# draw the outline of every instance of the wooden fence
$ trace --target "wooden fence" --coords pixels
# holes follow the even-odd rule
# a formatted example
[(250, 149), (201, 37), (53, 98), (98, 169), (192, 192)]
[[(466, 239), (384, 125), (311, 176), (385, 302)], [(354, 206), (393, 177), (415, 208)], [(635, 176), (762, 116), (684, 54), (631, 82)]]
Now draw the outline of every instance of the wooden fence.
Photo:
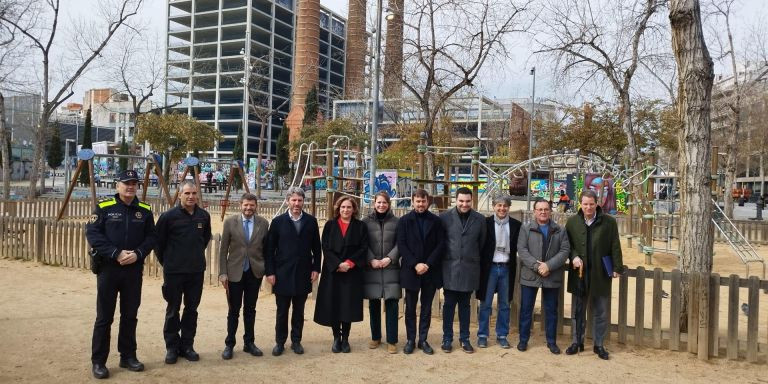
[[(734, 275), (726, 277), (708, 273), (685, 275), (676, 270), (669, 272), (657, 268), (652, 271), (640, 267), (630, 270), (615, 282), (609, 311), (611, 318), (608, 338), (615, 338), (620, 343), (653, 348), (686, 351), (697, 354), (699, 358), (724, 357), (765, 364), (768, 359), (768, 311), (759, 309), (768, 307), (768, 295), (759, 292), (768, 292), (768, 280), (760, 280), (754, 276), (747, 279)], [(0, 216), (1, 233), (0, 256), (13, 259), (19, 259), (66, 267), (86, 269), (90, 267), (87, 253), (88, 245), (85, 239), (85, 226), (83, 222), (67, 221), (56, 222), (52, 219)], [(209, 285), (217, 285), (220, 234), (215, 234), (206, 251), (207, 268), (205, 278)], [(565, 326), (570, 333), (570, 296), (561, 289), (558, 312), (558, 332), (567, 345), (571, 337), (565, 334)], [(690, 299), (687, 323), (689, 332), (680, 332), (677, 326), (681, 311), (681, 297), (682, 287), (688, 290)], [(153, 254), (145, 262), (144, 274), (157, 277), (162, 276), (162, 269)], [(515, 289), (512, 311), (512, 326), (518, 325), (519, 289)], [(537, 312), (534, 318), (543, 329), (543, 317)], [(438, 298), (434, 304), (437, 317), (442, 300)], [(587, 336), (591, 337), (591, 327), (587, 327)]]

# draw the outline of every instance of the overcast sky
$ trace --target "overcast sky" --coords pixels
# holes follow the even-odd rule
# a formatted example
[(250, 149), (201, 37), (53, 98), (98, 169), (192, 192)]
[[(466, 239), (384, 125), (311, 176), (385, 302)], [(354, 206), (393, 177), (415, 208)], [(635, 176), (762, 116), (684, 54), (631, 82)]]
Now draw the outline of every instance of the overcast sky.
[[(514, 98), (531, 97), (531, 77), (528, 72), (533, 65), (537, 66), (536, 91), (536, 98), (553, 98), (565, 101), (577, 102), (591, 96), (578, 94), (575, 90), (565, 91), (554, 86), (549, 74), (552, 68), (547, 68), (547, 62), (538, 62), (532, 54), (532, 42), (523, 37), (526, 41), (518, 39), (515, 44), (514, 57), (502, 68), (488, 70), (491, 74), (480, 77), (479, 86), (487, 95), (499, 98)], [(736, 40), (740, 34), (739, 28), (758, 20), (768, 14), (768, 0), (739, 0), (733, 16)], [(166, 5), (168, 0), (146, 0), (140, 16), (162, 36), (165, 32)], [(68, 17), (76, 18), (89, 12), (91, 4), (98, 0), (63, 0), (62, 8)], [(80, 102), (84, 91), (91, 88), (104, 86), (96, 71), (92, 71), (78, 82), (76, 93), (68, 102)], [(320, 0), (324, 6), (345, 17), (348, 12), (348, 0)], [(650, 86), (647, 92), (659, 91), (658, 98), (666, 95), (656, 87)], [(368, 0), (369, 7), (375, 7), (376, 0)], [(715, 71), (724, 72), (719, 65)], [(568, 91), (576, 93), (568, 95)], [(368, 11), (370, 16), (374, 11)], [(610, 91), (606, 94), (610, 98)], [(74, 3), (76, 7), (70, 7)]]

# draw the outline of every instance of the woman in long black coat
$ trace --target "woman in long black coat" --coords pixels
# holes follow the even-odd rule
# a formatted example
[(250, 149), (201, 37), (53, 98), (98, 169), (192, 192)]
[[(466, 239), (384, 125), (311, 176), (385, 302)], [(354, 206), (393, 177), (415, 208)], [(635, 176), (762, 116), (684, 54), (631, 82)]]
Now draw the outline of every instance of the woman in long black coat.
[(314, 320), (318, 324), (331, 327), (334, 339), (332, 349), (334, 353), (343, 352), (348, 354), (351, 350), (348, 339), (352, 322), (363, 321), (363, 275), (368, 247), (368, 231), (366, 225), (356, 218), (358, 214), (357, 204), (353, 197), (345, 196), (338, 199), (334, 207), (335, 218), (325, 224), (322, 235), (323, 263), (315, 309)]

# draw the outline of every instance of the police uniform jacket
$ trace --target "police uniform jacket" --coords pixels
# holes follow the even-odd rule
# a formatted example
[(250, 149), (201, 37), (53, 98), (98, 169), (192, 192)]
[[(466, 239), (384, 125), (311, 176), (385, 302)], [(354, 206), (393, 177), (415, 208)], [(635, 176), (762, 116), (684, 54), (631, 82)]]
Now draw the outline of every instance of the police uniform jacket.
[(155, 249), (155, 255), (163, 267), (164, 273), (197, 273), (205, 271), (206, 267), (205, 250), (211, 238), (211, 222), (209, 213), (196, 205), (192, 214), (186, 211), (181, 205), (177, 206), (163, 213), (159, 218), (156, 226), (158, 239)]
[(119, 193), (114, 196), (99, 202), (89, 222), (86, 226), (86, 237), (90, 245), (104, 261), (117, 265), (117, 258), (122, 250), (134, 250), (138, 256), (137, 265), (141, 265), (152, 250), (156, 242), (155, 226), (151, 207), (135, 198), (130, 204), (125, 204), (119, 197)]

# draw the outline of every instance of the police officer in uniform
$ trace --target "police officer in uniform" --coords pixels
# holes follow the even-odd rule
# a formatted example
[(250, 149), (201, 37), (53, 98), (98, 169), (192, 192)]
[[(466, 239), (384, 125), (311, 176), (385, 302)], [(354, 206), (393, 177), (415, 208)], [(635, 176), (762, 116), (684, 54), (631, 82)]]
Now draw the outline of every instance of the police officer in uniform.
[(86, 237), (95, 254), (94, 260), (101, 266), (97, 276), (97, 315), (92, 336), (92, 372), (95, 378), (100, 379), (109, 377), (109, 371), (106, 367), (110, 346), (110, 331), (119, 292), (121, 298), (120, 309), (121, 314), (118, 339), (118, 350), (120, 354), (120, 367), (138, 372), (144, 370), (144, 366), (136, 357), (136, 336), (137, 314), (140, 305), (143, 263), (155, 245), (156, 239), (154, 220), (150, 205), (140, 202), (136, 195), (139, 174), (133, 170), (125, 170), (119, 174), (118, 193), (113, 197), (100, 201), (86, 227)]
[[(199, 355), (193, 348), (198, 316), (197, 309), (201, 301), (206, 265), (205, 250), (211, 238), (211, 221), (209, 213), (198, 206), (198, 190), (194, 182), (186, 181), (181, 186), (180, 204), (160, 215), (157, 224), (157, 244), (155, 250), (156, 257), (163, 266), (164, 282), (162, 288), (162, 294), (167, 303), (165, 322), (163, 330), (167, 350), (165, 364), (174, 364), (180, 355), (190, 361), (199, 361)], [(179, 315), (182, 302), (184, 306), (183, 315)]]

